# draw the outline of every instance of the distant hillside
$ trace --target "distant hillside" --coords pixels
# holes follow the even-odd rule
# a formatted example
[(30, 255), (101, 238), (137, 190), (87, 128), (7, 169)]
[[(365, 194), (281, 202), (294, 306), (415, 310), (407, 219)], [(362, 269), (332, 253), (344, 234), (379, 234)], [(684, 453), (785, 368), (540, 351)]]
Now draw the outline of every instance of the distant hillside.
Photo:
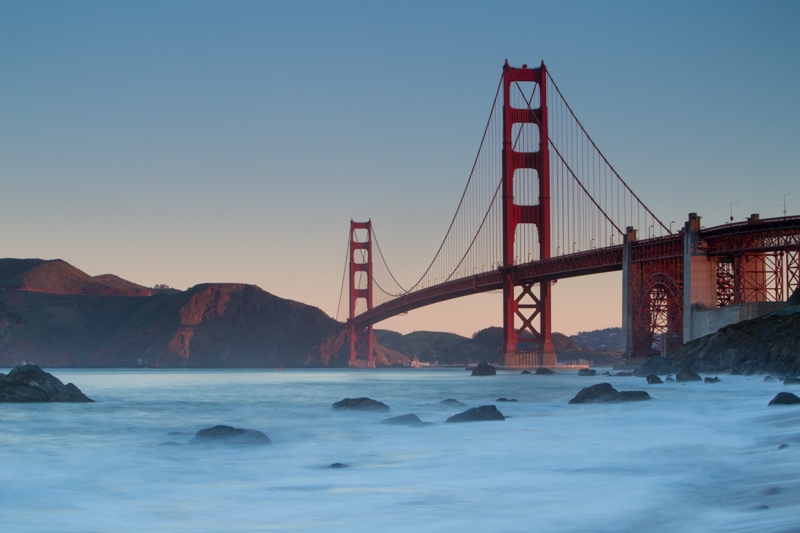
[(55, 294), (70, 294), (120, 296), (148, 296), (152, 294), (152, 290), (111, 275), (92, 277), (60, 259), (53, 260), (31, 259), (0, 259), (0, 288), (7, 289), (14, 289)]
[[(92, 277), (63, 261), (1, 259), (0, 268), (0, 366), (8, 367), (25, 362), (54, 367), (121, 367), (144, 366), (167, 367), (263, 367), (321, 365), (347, 365), (347, 358), (344, 343), (335, 341), (343, 326), (316, 308), (274, 296), (252, 285), (230, 284), (203, 284), (185, 291), (151, 290), (112, 275)], [(394, 364), (396, 357), (383, 355), (386, 364)]]
[(490, 361), (496, 361), (498, 354), (498, 349), (482, 345), (474, 340), (451, 333), (441, 332), (419, 331), (404, 335), (396, 332), (385, 330), (375, 330), (376, 341), (382, 345), (411, 357), (416, 356), (422, 362), (445, 364), (460, 364), (469, 362)]
[(571, 337), (581, 349), (587, 349), (595, 351), (620, 351), (622, 348), (622, 329), (618, 328), (609, 328), (585, 332), (581, 332)]
[[(376, 330), (375, 334), (379, 343), (409, 356), (416, 356), (422, 362), (445, 364), (458, 364), (483, 361), (497, 362), (502, 348), (503, 330), (499, 327), (489, 327), (477, 332), (470, 338), (450, 333), (425, 331), (414, 332), (406, 335), (386, 330)], [(582, 361), (594, 361), (598, 364), (608, 364), (619, 361), (619, 354), (609, 353), (605, 350), (589, 351), (582, 350), (574, 338), (555, 332), (551, 336), (559, 361), (577, 362)], [(520, 348), (528, 347), (520, 343)]]

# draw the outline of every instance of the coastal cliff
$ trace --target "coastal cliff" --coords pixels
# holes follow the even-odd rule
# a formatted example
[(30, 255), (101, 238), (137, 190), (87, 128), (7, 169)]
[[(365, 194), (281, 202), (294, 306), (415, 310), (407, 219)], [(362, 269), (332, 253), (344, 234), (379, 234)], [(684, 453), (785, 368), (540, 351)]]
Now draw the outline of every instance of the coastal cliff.
[(1, 259), (0, 264), (0, 366), (9, 367), (27, 362), (49, 367), (154, 367), (201, 368), (342, 366), (347, 363), (343, 343), (335, 340), (341, 336), (342, 325), (317, 308), (273, 295), (251, 284), (201, 284), (184, 291), (146, 288), (112, 275), (92, 277), (63, 261)]

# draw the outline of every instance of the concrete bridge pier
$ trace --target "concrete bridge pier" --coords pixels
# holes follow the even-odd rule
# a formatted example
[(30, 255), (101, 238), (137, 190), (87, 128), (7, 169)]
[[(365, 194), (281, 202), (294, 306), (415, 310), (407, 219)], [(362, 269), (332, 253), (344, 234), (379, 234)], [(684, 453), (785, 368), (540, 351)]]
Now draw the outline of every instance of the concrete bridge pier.
[(688, 342), (699, 337), (695, 331), (695, 322), (693, 318), (695, 311), (705, 309), (714, 309), (717, 305), (717, 259), (708, 255), (706, 241), (702, 239), (700, 232), (701, 226), (701, 217), (694, 213), (690, 213), (684, 227), (683, 292), (683, 320), (682, 343)]

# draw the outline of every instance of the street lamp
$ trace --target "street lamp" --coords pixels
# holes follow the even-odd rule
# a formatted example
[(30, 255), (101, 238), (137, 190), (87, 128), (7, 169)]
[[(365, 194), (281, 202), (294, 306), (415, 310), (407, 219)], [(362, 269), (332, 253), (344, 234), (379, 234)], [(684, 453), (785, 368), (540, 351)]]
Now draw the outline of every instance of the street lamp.
[(669, 230), (671, 235), (672, 233), (672, 224), (676, 223), (674, 222), (676, 221), (670, 221), (670, 228)]
[(733, 219), (732, 209), (733, 205), (738, 203), (738, 201), (735, 201), (730, 203), (730, 222), (733, 222), (734, 218)]
[(786, 197), (792, 193), (787, 193), (783, 195), (783, 216), (785, 217), (787, 216), (786, 203)]

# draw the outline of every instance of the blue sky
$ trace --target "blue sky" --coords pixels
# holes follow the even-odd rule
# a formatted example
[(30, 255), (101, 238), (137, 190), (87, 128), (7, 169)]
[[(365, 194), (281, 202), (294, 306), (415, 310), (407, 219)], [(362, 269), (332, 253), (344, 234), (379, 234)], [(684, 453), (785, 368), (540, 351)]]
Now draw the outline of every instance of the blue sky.
[[(61, 258), (93, 275), (111, 272), (146, 286), (163, 283), (182, 289), (207, 281), (254, 283), (272, 293), (336, 313), (349, 221), (371, 218), (393, 271), (406, 281), (415, 280), (427, 266), (447, 228), (472, 164), (505, 59), (513, 65), (545, 63), (576, 114), (616, 169), (661, 220), (681, 224), (689, 212), (698, 212), (709, 226), (757, 212), (763, 217), (780, 216), (785, 193), (788, 214), (800, 214), (800, 99), (796, 98), (800, 81), (800, 2), (179, 2), (3, 1), (0, 5), (0, 222), (4, 228), (1, 257)], [(554, 329), (567, 333), (619, 325), (621, 313), (618, 273), (560, 282), (554, 289)], [(405, 332), (423, 328), (468, 334), (501, 321), (499, 296), (491, 293), (418, 311), (380, 325)]]

